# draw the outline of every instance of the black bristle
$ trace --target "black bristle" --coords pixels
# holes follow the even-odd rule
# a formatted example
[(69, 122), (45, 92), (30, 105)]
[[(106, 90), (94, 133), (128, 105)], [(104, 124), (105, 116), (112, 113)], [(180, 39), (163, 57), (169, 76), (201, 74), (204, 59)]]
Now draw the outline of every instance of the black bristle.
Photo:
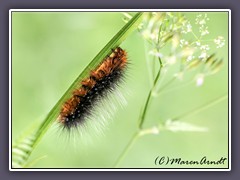
[(81, 98), (80, 102), (76, 108), (75, 112), (71, 115), (69, 115), (65, 118), (69, 120), (67, 121), (66, 119), (65, 124), (66, 129), (71, 129), (71, 127), (77, 127), (77, 125), (83, 123), (86, 118), (87, 117), (92, 114), (92, 113), (97, 102), (102, 98), (106, 96), (107, 97), (109, 92), (110, 92), (117, 87), (119, 83), (123, 81), (124, 77), (124, 70), (118, 69), (117, 69), (107, 76), (104, 77), (100, 80), (96, 80), (96, 84), (94, 86), (85, 96), (81, 97)]

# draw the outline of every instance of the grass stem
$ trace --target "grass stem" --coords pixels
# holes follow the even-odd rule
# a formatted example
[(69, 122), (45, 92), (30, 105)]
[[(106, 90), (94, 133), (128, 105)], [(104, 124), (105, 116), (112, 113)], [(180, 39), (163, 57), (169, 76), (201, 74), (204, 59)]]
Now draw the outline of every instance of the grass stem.
[(212, 101), (200, 106), (201, 107), (198, 107), (190, 111), (178, 116), (174, 118), (173, 119), (173, 120), (177, 120), (191, 116), (200, 112), (215, 105), (220, 102), (224, 100), (228, 97), (227, 93), (226, 95), (221, 96), (213, 100)]
[(114, 165), (115, 168), (118, 167), (118, 166), (125, 157), (126, 156), (128, 152), (131, 148), (135, 142), (139, 137), (139, 132), (136, 132), (132, 137), (129, 142), (124, 149), (118, 158), (115, 164)]
[(160, 67), (158, 72), (156, 76), (152, 87), (149, 93), (146, 101), (144, 107), (142, 114), (140, 117), (139, 125), (139, 129), (143, 129), (142, 128), (145, 118), (147, 110), (148, 109), (150, 100), (156, 85), (161, 74), (161, 72), (163, 65), (160, 57), (158, 58), (159, 60)]

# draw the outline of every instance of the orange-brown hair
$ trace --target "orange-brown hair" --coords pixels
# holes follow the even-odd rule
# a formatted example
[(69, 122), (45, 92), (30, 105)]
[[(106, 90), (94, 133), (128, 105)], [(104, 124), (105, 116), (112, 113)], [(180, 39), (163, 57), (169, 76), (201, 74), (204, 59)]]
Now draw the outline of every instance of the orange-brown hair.
[(97, 86), (103, 79), (107, 77), (111, 79), (115, 77), (114, 73), (117, 74), (121, 73), (122, 70), (126, 67), (127, 61), (127, 53), (119, 47), (117, 47), (112, 53), (111, 55), (106, 57), (98, 67), (94, 70), (90, 72), (90, 76), (86, 79), (82, 80), (80, 88), (73, 91), (72, 96), (63, 104), (60, 112), (59, 121), (64, 124), (70, 122), (69, 117), (73, 122), (77, 116), (81, 117), (80, 110), (77, 113), (76, 111), (79, 106), (84, 106), (87, 100), (89, 105), (90, 100), (83, 99), (85, 97), (88, 99), (92, 97), (89, 94), (93, 89), (95, 86), (94, 93), (97, 94)]

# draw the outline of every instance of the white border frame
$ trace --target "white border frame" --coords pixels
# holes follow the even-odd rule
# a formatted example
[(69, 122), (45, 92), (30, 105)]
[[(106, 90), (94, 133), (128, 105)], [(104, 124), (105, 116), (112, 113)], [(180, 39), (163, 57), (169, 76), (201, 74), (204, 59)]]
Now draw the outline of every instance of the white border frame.
[[(9, 12), (9, 170), (12, 171), (231, 171), (231, 10), (229, 9), (10, 9)], [(228, 33), (228, 58), (229, 56), (228, 63), (228, 102), (228, 126), (229, 124), (228, 131), (228, 139), (229, 143), (228, 147), (229, 153), (228, 157), (229, 167), (228, 169), (218, 169), (212, 168), (207, 169), (203, 168), (204, 169), (196, 168), (181, 168), (177, 169), (171, 168), (166, 169), (158, 168), (150, 168), (142, 169), (132, 168), (130, 169), (118, 168), (90, 169), (92, 168), (85, 169), (81, 168), (77, 169), (57, 168), (48, 168), (44, 169), (36, 168), (31, 169), (25, 168), (20, 169), (12, 168), (11, 156), (12, 128), (12, 113), (11, 115), (12, 109), (12, 91), (11, 93), (12, 87), (12, 57), (11, 55), (12, 51), (11, 47), (12, 47), (11, 41), (12, 42), (11, 36), (12, 30), (12, 12), (31, 12), (29, 11), (40, 12), (38, 11), (55, 12), (125, 12), (142, 12), (146, 11), (153, 12), (157, 11), (168, 12), (177, 12), (175, 11), (184, 12), (228, 12), (229, 15), (228, 20), (229, 24)]]

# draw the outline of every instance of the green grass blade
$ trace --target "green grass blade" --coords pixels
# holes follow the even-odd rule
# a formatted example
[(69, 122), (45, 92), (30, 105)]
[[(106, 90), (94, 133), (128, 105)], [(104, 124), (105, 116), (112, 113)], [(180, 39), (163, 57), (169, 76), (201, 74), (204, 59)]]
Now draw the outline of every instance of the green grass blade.
[[(140, 12), (135, 14), (131, 20), (118, 32), (106, 45), (96, 56), (89, 64), (81, 73), (72, 84), (56, 104), (48, 114), (47, 116), (36, 132), (36, 137), (33, 144), (32, 145), (32, 151), (39, 142), (43, 136), (49, 128), (54, 122), (58, 116), (60, 109), (62, 105), (65, 101), (67, 99), (71, 96), (73, 90), (79, 86), (79, 82), (86, 77), (89, 73), (89, 69), (94, 69), (107, 55), (111, 53), (111, 49), (114, 49), (122, 43), (129, 34), (137, 28), (140, 23), (141, 23), (142, 19), (143, 12)], [(31, 152), (29, 152), (30, 156)]]

